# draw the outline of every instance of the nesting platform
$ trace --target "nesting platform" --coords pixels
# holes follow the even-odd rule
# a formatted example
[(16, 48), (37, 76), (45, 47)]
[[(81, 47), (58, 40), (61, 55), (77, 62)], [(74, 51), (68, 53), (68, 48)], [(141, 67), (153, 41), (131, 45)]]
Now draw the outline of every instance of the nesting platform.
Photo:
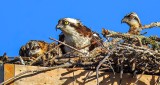
[[(34, 74), (30, 74), (32, 73), (22, 75), (22, 76), (6, 85), (96, 85), (96, 73), (95, 71), (85, 70), (75, 70), (64, 68), (63, 68), (54, 69), (54, 70), (38, 73)], [(6, 81), (6, 80), (27, 70), (34, 70), (42, 68), (46, 68), (47, 67), (29, 66), (20, 65), (10, 64), (5, 64), (5, 65), (0, 67), (0, 82)], [(120, 80), (119, 75), (121, 74), (117, 73), (116, 73), (115, 79), (113, 76), (114, 76), (113, 73), (107, 72), (100, 72), (99, 76), (100, 84), (101, 85), (118, 85)], [(143, 75), (138, 82), (138, 85), (154, 85), (158, 77), (159, 76), (153, 75)], [(125, 73), (124, 75), (123, 73), (122, 85), (133, 85), (134, 81), (135, 83), (136, 78), (132, 78), (132, 75), (130, 74)], [(138, 78), (140, 75), (137, 76), (137, 77)]]

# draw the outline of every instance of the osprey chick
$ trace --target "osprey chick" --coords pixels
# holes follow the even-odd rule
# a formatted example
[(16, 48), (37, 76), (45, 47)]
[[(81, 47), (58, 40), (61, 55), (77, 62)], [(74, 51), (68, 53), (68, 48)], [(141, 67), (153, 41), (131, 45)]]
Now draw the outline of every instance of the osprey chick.
[[(62, 56), (61, 55), (62, 53), (60, 48), (56, 47), (58, 48), (55, 48), (56, 45), (55, 43), (48, 43), (43, 41), (37, 40), (30, 40), (30, 41), (20, 48), (19, 53), (20, 56), (25, 57), (30, 57), (32, 59), (37, 59), (35, 58), (40, 57), (42, 58), (35, 63), (38, 63), (40, 66), (42, 61), (44, 63), (41, 65), (45, 66), (46, 61), (50, 60), (51, 59), (56, 55)], [(49, 65), (53, 64), (53, 62), (50, 62)], [(53, 49), (54, 47), (56, 50), (57, 51), (53, 50)]]
[(40, 55), (44, 54), (46, 51), (47, 53), (48, 47), (49, 44), (43, 41), (36, 40), (32, 40), (30, 41), (25, 45), (20, 48), (19, 54), (20, 56), (31, 57), (38, 57)]
[[(66, 43), (67, 44), (74, 47), (78, 49), (81, 49), (79, 50), (86, 53), (92, 50), (99, 45), (97, 43), (93, 44), (91, 43), (98, 41), (96, 40), (100, 40), (101, 39), (97, 33), (93, 32), (88, 28), (82, 24), (79, 20), (72, 18), (64, 18), (59, 20), (57, 25), (56, 28), (60, 29), (62, 32), (59, 37), (59, 40)], [(71, 52), (73, 50), (71, 49), (66, 46), (62, 45), (61, 48), (63, 53)]]
[(133, 12), (132, 12), (128, 14), (122, 19), (121, 23), (122, 22), (123, 23), (127, 23), (130, 27), (129, 32), (128, 30), (129, 34), (138, 35), (140, 34), (141, 28), (142, 26), (139, 18), (137, 14)]
[(23, 56), (26, 57), (34, 57), (35, 58), (41, 56), (39, 55), (44, 55), (48, 58), (53, 56), (57, 54), (59, 54), (59, 57), (61, 53), (62, 53), (60, 49), (61, 48), (57, 48), (58, 52), (59, 53), (57, 53), (51, 50), (57, 45), (54, 43), (48, 43), (43, 41), (37, 40), (31, 40), (27, 43), (25, 44), (27, 45), (22, 46), (19, 51), (19, 55), (23, 57)]

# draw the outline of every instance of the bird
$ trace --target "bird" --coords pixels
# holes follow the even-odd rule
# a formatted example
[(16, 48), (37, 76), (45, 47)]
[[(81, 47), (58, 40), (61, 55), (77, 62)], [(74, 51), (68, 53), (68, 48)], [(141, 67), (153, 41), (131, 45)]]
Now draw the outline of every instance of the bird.
[(48, 48), (48, 43), (40, 40), (30, 40), (30, 41), (25, 44), (26, 45), (21, 46), (20, 51), (19, 49), (19, 54), (20, 56), (29, 57), (38, 57), (40, 55), (45, 54), (43, 53), (47, 52)]
[(130, 34), (136, 35), (140, 35), (140, 33), (142, 29), (141, 30), (142, 25), (140, 20), (138, 16), (135, 12), (132, 12), (130, 13), (125, 16), (124, 17), (121, 21), (121, 23), (125, 23), (129, 25), (130, 27), (129, 31), (127, 32)]
[(23, 57), (32, 57), (36, 58), (40, 56), (41, 55), (45, 55), (46, 58), (50, 58), (57, 54), (58, 54), (60, 57), (62, 53), (60, 49), (60, 48), (57, 47), (56, 49), (58, 53), (54, 52), (53, 48), (57, 45), (54, 43), (48, 43), (44, 41), (40, 40), (30, 40), (30, 41), (25, 44), (26, 45), (21, 46), (20, 50), (19, 51), (19, 55)]
[[(73, 18), (61, 18), (58, 22), (58, 24), (56, 26), (56, 30), (59, 29), (62, 31), (60, 35), (59, 36), (59, 41), (61, 41), (75, 48), (80, 50), (81, 52), (86, 53), (87, 53), (93, 50), (94, 48), (99, 46), (101, 41), (101, 38), (98, 33), (94, 32), (89, 28), (87, 26), (83, 25), (81, 21), (77, 19)], [(61, 45), (61, 49), (63, 54), (65, 54), (65, 53), (73, 51), (74, 50), (64, 45)]]
[(8, 62), (10, 60), (9, 57), (8, 57), (6, 52), (2, 55), (4, 56), (0, 56), (0, 64), (2, 64)]

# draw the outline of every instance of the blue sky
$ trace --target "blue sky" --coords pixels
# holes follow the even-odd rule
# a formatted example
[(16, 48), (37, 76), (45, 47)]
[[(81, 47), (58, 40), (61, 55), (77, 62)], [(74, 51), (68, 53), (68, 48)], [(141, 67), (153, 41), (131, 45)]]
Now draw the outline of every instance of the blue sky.
[[(30, 40), (43, 40), (47, 42), (53, 42), (47, 38), (52, 37), (59, 39), (58, 38), (58, 34), (61, 32), (55, 30), (55, 27), (59, 19), (65, 17), (70, 17), (80, 19), (86, 26), (99, 33), (101, 33), (101, 28), (105, 27), (104, 28), (118, 32), (123, 32), (123, 33), (127, 32), (129, 27), (125, 24), (121, 24), (121, 20), (124, 16), (125, 15), (131, 12), (136, 12), (139, 16), (143, 25), (148, 24), (155, 21), (160, 21), (160, 10), (159, 12), (160, 7), (159, 2), (160, 4), (160, 0), (119, 0), (115, 1), (111, 0), (0, 0), (0, 27), (1, 31), (0, 36), (0, 55), (3, 55), (4, 52), (7, 52), (8, 56), (18, 56), (19, 48)], [(147, 30), (143, 30), (148, 32), (147, 36), (152, 35), (158, 35), (160, 38), (160, 31), (159, 27), (154, 29)]]

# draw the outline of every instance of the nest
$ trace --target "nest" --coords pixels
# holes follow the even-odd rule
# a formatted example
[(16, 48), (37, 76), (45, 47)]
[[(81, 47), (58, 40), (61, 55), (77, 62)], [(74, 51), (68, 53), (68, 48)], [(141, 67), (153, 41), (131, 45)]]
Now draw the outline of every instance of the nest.
[[(42, 55), (38, 55), (40, 56), (36, 58), (22, 56), (18, 57), (14, 57), (16, 58), (12, 60), (9, 60), (6, 55), (6, 54), (1, 58), (1, 62), (4, 63), (23, 64), (27, 65), (40, 66), (46, 66), (51, 68), (44, 69), (40, 69), (33, 72), (35, 72), (51, 70), (57, 68), (65, 68), (65, 67), (74, 69), (78, 70), (79, 69), (92, 70), (96, 70), (97, 74), (97, 82), (98, 80), (98, 72), (99, 70), (109, 72), (113, 72), (115, 75), (115, 72), (121, 73), (121, 79), (123, 73), (130, 73), (134, 75), (137, 74), (144, 74), (159, 75), (160, 73), (160, 49), (159, 38), (157, 37), (147, 37), (140, 35), (136, 35), (124, 34), (111, 31), (103, 29), (102, 33), (106, 41), (100, 44), (102, 45), (101, 46), (97, 47), (93, 50), (87, 54), (81, 52), (77, 49), (55, 39), (51, 38), (53, 40), (60, 43), (61, 44), (55, 44), (54, 48), (51, 48), (49, 51)], [(59, 52), (59, 48), (62, 44), (67, 46), (73, 49), (73, 51), (65, 54), (62, 54), (62, 52)], [(44, 59), (43, 56), (47, 60), (42, 60)], [(96, 42), (99, 43), (100, 43), (100, 42)]]

